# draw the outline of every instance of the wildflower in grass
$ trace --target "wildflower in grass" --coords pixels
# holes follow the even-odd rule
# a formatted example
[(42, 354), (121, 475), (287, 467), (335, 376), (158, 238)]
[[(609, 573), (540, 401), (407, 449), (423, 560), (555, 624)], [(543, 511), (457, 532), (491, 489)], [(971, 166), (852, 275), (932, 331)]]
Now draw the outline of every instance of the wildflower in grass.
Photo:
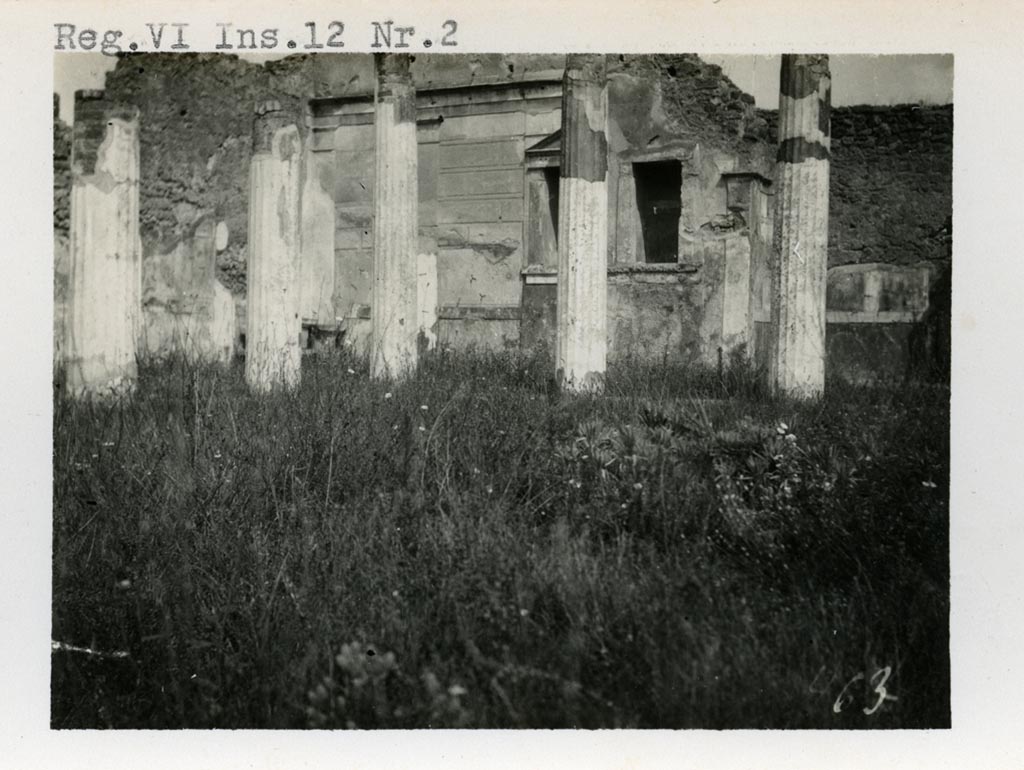
[(449, 686), (448, 691), (449, 695), (456, 697), (467, 694), (468, 690), (460, 685), (456, 685)]
[(486, 490), (488, 495), (491, 495), (493, 492), (493, 488), (491, 485), (487, 485)]
[(428, 411), (428, 405), (426, 404), (424, 404), (419, 408), (423, 411)]
[(104, 441), (103, 443), (102, 441), (102, 446), (106, 448), (109, 448), (114, 446), (114, 442), (112, 441)]
[(426, 430), (425, 426), (421, 425), (417, 428), (420, 432), (424, 432)]
[(634, 483), (633, 488), (636, 490), (642, 490), (643, 488), (643, 483), (641, 482), (638, 482)]
[(525, 618), (529, 615), (529, 610), (525, 608), (520, 608), (519, 612), (521, 616)]
[(780, 422), (776, 429), (777, 433), (780, 435), (785, 435), (789, 430), (788, 426), (785, 422)]
[(387, 400), (391, 399), (392, 397), (392, 393), (390, 392), (386, 392), (384, 395), (384, 399)]
[(354, 375), (355, 373), (354, 369), (350, 368), (348, 368), (347, 371), (348, 374), (350, 374)]
[(922, 481), (922, 486), (926, 488), (933, 489), (937, 488), (937, 484), (930, 480)]

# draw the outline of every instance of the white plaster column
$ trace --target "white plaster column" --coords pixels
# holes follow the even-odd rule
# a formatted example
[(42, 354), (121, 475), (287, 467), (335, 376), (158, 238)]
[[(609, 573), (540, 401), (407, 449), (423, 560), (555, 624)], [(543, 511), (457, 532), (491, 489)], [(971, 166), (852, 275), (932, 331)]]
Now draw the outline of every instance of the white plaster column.
[(101, 91), (76, 92), (70, 211), (69, 287), (66, 322), (66, 391), (73, 396), (101, 396), (133, 391), (137, 376), (136, 357), (141, 318), (141, 243), (139, 233), (139, 124), (137, 107), (106, 101)]
[(556, 340), (556, 378), (565, 389), (576, 390), (601, 389), (606, 368), (607, 344), (607, 256), (608, 202), (607, 175), (607, 91), (605, 58), (601, 55), (569, 54), (563, 81), (559, 212), (557, 333)]
[(830, 76), (827, 55), (783, 55), (781, 67), (777, 165), (776, 244), (772, 274), (772, 344), (770, 352), (770, 383), (776, 392), (801, 397), (815, 397), (822, 394), (824, 387), (830, 144)]
[(418, 158), (415, 92), (410, 71), (409, 54), (376, 54), (374, 223), (373, 228), (373, 287), (371, 297), (371, 376), (375, 378), (402, 378), (414, 371), (417, 363), (417, 340), (421, 322), (417, 296), (418, 272)]
[(250, 181), (247, 301), (246, 381), (253, 390), (265, 392), (279, 387), (294, 388), (300, 381), (301, 365), (298, 268), (300, 253), (300, 198), (303, 157), (301, 136), (294, 117), (274, 100), (257, 105), (254, 126)]

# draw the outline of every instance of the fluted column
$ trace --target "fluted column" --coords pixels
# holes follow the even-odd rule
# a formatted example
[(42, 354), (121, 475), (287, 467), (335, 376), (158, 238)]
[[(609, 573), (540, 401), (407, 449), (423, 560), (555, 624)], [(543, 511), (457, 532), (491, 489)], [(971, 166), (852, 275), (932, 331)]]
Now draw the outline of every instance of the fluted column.
[(556, 346), (556, 379), (568, 390), (600, 389), (606, 368), (607, 334), (607, 218), (608, 214), (606, 125), (607, 111), (606, 63), (603, 55), (569, 54), (563, 82), (559, 211), (557, 335)]
[(294, 116), (274, 100), (257, 105), (253, 136), (253, 152), (250, 169), (249, 229), (247, 287), (246, 381), (253, 390), (266, 392), (278, 387), (293, 388), (300, 382), (301, 365), (298, 268), (300, 255), (300, 196), (303, 155), (301, 136)]
[(373, 248), (374, 278), (371, 302), (372, 335), (371, 340), (371, 376), (401, 378), (414, 371), (417, 360), (417, 341), (420, 323), (417, 295), (418, 172), (415, 92), (410, 71), (410, 57), (406, 54), (376, 54), (375, 131), (375, 174)]
[(66, 342), (66, 390), (73, 396), (106, 395), (132, 391), (136, 381), (136, 356), (141, 317), (141, 243), (139, 233), (139, 112), (134, 106), (106, 101), (101, 91), (80, 91), (76, 93), (72, 161), (72, 184), (70, 210), (70, 247)]
[(772, 386), (777, 392), (803, 397), (816, 397), (824, 391), (830, 144), (830, 76), (827, 55), (809, 55), (786, 55), (782, 56), (778, 132), (776, 222), (777, 245), (772, 275), (772, 349), (770, 353), (770, 375)]

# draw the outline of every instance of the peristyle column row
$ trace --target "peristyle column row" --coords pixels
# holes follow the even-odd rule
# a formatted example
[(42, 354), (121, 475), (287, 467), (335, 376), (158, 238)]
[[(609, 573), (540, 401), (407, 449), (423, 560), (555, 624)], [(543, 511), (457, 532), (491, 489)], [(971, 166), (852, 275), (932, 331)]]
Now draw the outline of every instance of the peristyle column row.
[[(136, 343), (141, 319), (141, 256), (138, 188), (139, 166), (138, 109), (106, 102), (100, 92), (80, 92), (76, 99), (71, 218), (70, 294), (67, 336), (67, 389), (73, 394), (130, 390), (135, 380)], [(814, 397), (823, 391), (828, 218), (830, 81), (827, 55), (784, 55), (780, 81), (779, 149), (777, 157), (776, 258), (773, 270), (771, 381), (778, 392)], [(567, 57), (562, 100), (556, 377), (567, 390), (599, 389), (606, 369), (607, 339), (608, 112), (605, 56), (572, 54)], [(248, 290), (247, 381), (257, 391), (296, 386), (301, 375), (299, 273), (304, 152), (298, 117), (274, 101), (258, 105), (254, 126), (250, 186)], [(436, 291), (436, 278), (424, 280), (418, 246), (418, 211), (416, 101), (408, 54), (375, 55), (375, 164), (371, 368), (373, 377), (404, 377), (414, 370), (424, 310), (418, 294)]]

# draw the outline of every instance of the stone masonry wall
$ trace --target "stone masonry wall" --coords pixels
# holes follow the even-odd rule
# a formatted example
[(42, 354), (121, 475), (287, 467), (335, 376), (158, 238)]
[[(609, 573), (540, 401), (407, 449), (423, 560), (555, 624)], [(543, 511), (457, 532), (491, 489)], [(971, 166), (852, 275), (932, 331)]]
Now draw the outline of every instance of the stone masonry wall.
[(247, 235), (248, 179), (255, 102), (271, 96), (302, 115), (306, 101), (313, 93), (311, 57), (301, 55), (259, 65), (228, 55), (206, 54), (142, 54), (122, 56), (106, 79), (107, 97), (132, 103), (140, 108), (141, 154), (140, 202), (143, 249), (146, 259), (171, 254), (179, 243), (190, 238), (203, 213), (211, 214), (228, 225), (228, 245), (217, 257), (217, 278), (236, 295), (244, 294)]
[[(909, 265), (924, 261), (943, 262), (948, 258), (948, 222), (952, 209), (952, 160), (953, 106), (896, 105), (834, 108), (831, 113), (832, 155), (830, 192), (829, 267), (857, 263), (883, 263)], [(774, 142), (777, 112), (759, 111), (768, 124)]]
[(659, 109), (674, 134), (695, 138), (704, 144), (734, 155), (742, 162), (762, 161), (762, 143), (773, 143), (768, 117), (754, 107), (754, 97), (742, 91), (722, 71), (721, 67), (703, 61), (696, 54), (622, 55), (609, 62), (609, 76), (619, 73), (659, 81), (661, 89)]
[(54, 306), (53, 329), (53, 362), (56, 367), (60, 363), (64, 345), (64, 332), (69, 275), (69, 256), (72, 128), (59, 119), (59, 98), (55, 93), (54, 98), (53, 131), (54, 151), (53, 159), (54, 221), (54, 275), (53, 294)]
[(54, 146), (53, 151), (54, 227), (55, 235), (67, 236), (69, 232), (71, 173), (71, 148), (72, 128), (59, 119), (59, 97), (54, 94), (53, 137)]

